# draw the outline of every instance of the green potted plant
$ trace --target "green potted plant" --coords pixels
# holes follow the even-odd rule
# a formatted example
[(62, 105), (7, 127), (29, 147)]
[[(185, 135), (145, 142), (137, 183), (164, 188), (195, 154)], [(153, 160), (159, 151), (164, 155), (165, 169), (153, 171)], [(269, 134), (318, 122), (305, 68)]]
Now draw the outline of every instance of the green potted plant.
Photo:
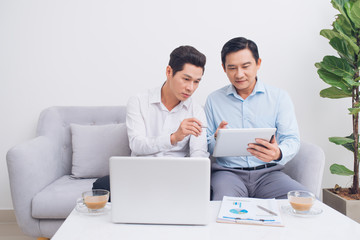
[[(324, 189), (323, 194), (323, 201), (327, 204), (335, 208), (352, 218), (360, 222), (359, 165), (359, 116), (360, 110), (359, 93), (360, 77), (359, 73), (360, 65), (360, 0), (331, 0), (333, 7), (339, 11), (332, 25), (334, 29), (323, 29), (319, 34), (331, 41), (329, 43), (337, 52), (340, 57), (332, 56), (325, 56), (321, 62), (314, 64), (318, 69), (318, 76), (325, 82), (331, 86), (320, 91), (320, 97), (335, 99), (346, 98), (351, 98), (351, 105), (348, 109), (352, 117), (352, 133), (345, 137), (329, 137), (330, 142), (340, 145), (353, 152), (353, 169), (351, 170), (340, 164), (333, 164), (330, 168), (331, 173), (346, 176), (352, 176), (352, 184), (351, 188), (344, 188), (336, 187), (333, 189)], [(336, 207), (342, 199), (338, 200), (328, 200), (329, 195), (336, 198), (340, 194), (345, 195), (356, 201), (345, 200), (345, 206)], [(359, 204), (358, 208), (354, 210), (346, 209), (348, 204), (346, 201), (350, 201), (350, 205)], [(355, 213), (357, 216), (350, 216)]]

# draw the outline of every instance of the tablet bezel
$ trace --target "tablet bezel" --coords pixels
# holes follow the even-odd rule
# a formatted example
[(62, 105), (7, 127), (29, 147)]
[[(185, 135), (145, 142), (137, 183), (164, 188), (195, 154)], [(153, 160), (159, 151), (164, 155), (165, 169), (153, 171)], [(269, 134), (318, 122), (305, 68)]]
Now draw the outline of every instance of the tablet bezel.
[(275, 135), (276, 128), (238, 128), (234, 129), (219, 129), (217, 136), (213, 154), (214, 157), (228, 157), (247, 156), (251, 156), (251, 153), (247, 151), (248, 145), (250, 143), (255, 143), (255, 139), (258, 138), (264, 139), (270, 141), (272, 136)]

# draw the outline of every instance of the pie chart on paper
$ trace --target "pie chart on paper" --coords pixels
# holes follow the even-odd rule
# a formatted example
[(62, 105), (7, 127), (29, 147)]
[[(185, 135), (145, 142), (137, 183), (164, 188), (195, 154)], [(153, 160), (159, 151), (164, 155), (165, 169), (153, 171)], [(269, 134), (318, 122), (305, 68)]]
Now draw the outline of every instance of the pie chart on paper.
[(234, 214), (244, 214), (248, 213), (248, 211), (244, 209), (231, 209), (230, 212)]

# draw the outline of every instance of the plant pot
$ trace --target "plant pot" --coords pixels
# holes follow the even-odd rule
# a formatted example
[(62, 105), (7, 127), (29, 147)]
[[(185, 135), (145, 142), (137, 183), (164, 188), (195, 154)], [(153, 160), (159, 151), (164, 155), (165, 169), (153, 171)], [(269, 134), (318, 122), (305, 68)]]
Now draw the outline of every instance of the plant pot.
[(360, 200), (347, 200), (334, 193), (329, 190), (331, 189), (323, 189), (323, 203), (324, 203), (357, 222), (360, 223)]

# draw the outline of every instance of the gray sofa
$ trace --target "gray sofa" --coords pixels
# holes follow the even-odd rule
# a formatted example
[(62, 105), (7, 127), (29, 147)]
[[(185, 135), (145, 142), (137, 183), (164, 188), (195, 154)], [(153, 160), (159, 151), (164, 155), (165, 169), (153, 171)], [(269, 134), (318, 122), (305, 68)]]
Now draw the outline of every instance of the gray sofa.
[[(95, 178), (76, 179), (71, 176), (73, 150), (70, 124), (74, 123), (82, 125), (101, 125), (125, 123), (126, 106), (109, 106), (107, 107), (52, 107), (44, 110), (40, 116), (37, 129), (37, 137), (14, 147), (8, 151), (7, 160), (13, 204), (18, 224), (24, 233), (30, 236), (51, 238), (75, 206), (76, 199), (80, 197), (81, 192), (91, 189)], [(306, 186), (319, 197), (325, 158), (322, 149), (310, 143), (302, 142), (300, 150), (296, 157), (285, 166), (285, 172), (298, 181)]]

